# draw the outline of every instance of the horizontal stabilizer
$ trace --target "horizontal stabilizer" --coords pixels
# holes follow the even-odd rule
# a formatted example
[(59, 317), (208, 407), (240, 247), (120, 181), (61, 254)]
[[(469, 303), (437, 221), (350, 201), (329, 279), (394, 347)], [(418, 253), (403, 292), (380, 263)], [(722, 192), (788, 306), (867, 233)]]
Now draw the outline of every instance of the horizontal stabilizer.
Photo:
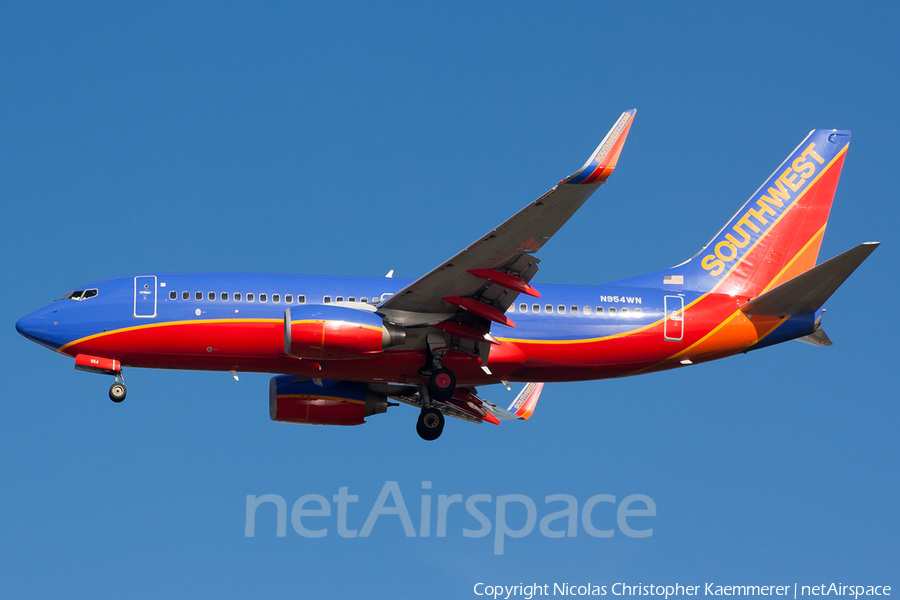
[(798, 338), (797, 341), (799, 341), (816, 346), (825, 347), (833, 345), (832, 341), (829, 338), (822, 328), (819, 325), (812, 334)]
[(762, 316), (784, 317), (794, 315), (815, 313), (855, 270), (878, 246), (880, 242), (868, 242), (859, 245), (809, 270), (779, 286), (747, 302), (741, 309), (745, 313)]

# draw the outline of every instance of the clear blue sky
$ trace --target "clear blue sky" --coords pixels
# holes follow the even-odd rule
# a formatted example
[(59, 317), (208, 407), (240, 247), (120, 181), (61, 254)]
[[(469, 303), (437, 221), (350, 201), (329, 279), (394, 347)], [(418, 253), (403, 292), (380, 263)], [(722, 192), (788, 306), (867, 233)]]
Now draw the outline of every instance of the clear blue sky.
[[(0, 9), (0, 355), (0, 588), (7, 597), (159, 598), (164, 597), (471, 597), (474, 583), (823, 583), (900, 584), (897, 373), (898, 217), (896, 186), (900, 9), (890, 3), (651, 3), (619, 6), (606, 3), (401, 3), (243, 4), (215, 3), (4, 4)], [(207, 270), (419, 276), (578, 169), (623, 109), (639, 110), (616, 173), (544, 250), (537, 282), (601, 283), (677, 264), (701, 247), (813, 127), (851, 129), (853, 136), (820, 258), (873, 239), (884, 243), (828, 303), (824, 326), (836, 345), (825, 349), (791, 343), (693, 368), (631, 379), (547, 386), (533, 420), (496, 427), (451, 422), (438, 443), (425, 444), (414, 434), (415, 410), (402, 406), (353, 429), (272, 424), (267, 413), (267, 376), (130, 370), (127, 402), (116, 406), (106, 398), (109, 378), (73, 371), (72, 362), (28, 342), (13, 330), (17, 318), (83, 283), (126, 274)], [(381, 517), (369, 538), (342, 539), (331, 517), (323, 539), (275, 536), (274, 508), (260, 508), (255, 538), (244, 537), (246, 495), (278, 494), (291, 504), (306, 493), (330, 497), (346, 486), (361, 499), (348, 521), (359, 530), (385, 481), (397, 481), (417, 529), (422, 481), (432, 481), (431, 494), (526, 494), (544, 516), (546, 495), (649, 495), (658, 507), (650, 539), (588, 537), (549, 539), (535, 531), (493, 555), (493, 535), (475, 540), (460, 533), (478, 523), (461, 510), (453, 513), (444, 539), (406, 538), (397, 516)], [(599, 505), (597, 525), (615, 524), (614, 509)], [(502, 405), (513, 395), (499, 387), (482, 393)], [(510, 524), (524, 523), (524, 509), (513, 507)]]

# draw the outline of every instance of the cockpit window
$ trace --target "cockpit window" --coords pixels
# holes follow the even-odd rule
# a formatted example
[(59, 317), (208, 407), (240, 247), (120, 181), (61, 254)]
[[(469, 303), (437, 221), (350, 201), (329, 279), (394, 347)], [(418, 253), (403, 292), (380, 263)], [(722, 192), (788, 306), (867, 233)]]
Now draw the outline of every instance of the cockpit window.
[(76, 301), (80, 301), (95, 297), (99, 294), (97, 289), (90, 289), (86, 290), (78, 290), (70, 292), (64, 295), (57, 300), (63, 300), (68, 299)]

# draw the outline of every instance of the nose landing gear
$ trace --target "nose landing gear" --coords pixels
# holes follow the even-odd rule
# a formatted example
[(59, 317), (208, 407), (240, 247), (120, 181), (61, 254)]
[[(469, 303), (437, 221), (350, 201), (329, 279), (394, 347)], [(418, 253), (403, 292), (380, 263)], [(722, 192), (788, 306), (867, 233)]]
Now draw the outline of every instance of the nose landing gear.
[(109, 392), (109, 397), (113, 402), (118, 403), (122, 402), (126, 396), (126, 387), (122, 383), (116, 382), (110, 387)]
[[(126, 398), (126, 388), (124, 384), (124, 376), (121, 371), (115, 373), (115, 383), (109, 388), (109, 399), (116, 403), (120, 403)], [(119, 378), (123, 378), (120, 384)]]

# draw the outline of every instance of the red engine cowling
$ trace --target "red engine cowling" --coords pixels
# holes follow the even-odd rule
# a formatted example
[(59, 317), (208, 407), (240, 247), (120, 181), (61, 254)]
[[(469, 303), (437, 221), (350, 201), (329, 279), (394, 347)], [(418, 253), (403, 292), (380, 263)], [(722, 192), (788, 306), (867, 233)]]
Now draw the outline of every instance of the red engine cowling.
[(371, 312), (344, 307), (324, 306), (290, 308), (285, 311), (284, 326), (284, 337), (285, 353), (295, 357), (317, 359), (337, 359), (358, 357), (367, 353), (378, 352), (387, 347), (401, 343), (405, 337), (404, 330), (384, 324), (380, 317)]
[(356, 382), (321, 380), (321, 385), (317, 384), (307, 377), (277, 376), (270, 380), (269, 400), (270, 418), (278, 422), (347, 426), (364, 424), (365, 417), (386, 412), (389, 405), (385, 396), (370, 392), (365, 384)]

